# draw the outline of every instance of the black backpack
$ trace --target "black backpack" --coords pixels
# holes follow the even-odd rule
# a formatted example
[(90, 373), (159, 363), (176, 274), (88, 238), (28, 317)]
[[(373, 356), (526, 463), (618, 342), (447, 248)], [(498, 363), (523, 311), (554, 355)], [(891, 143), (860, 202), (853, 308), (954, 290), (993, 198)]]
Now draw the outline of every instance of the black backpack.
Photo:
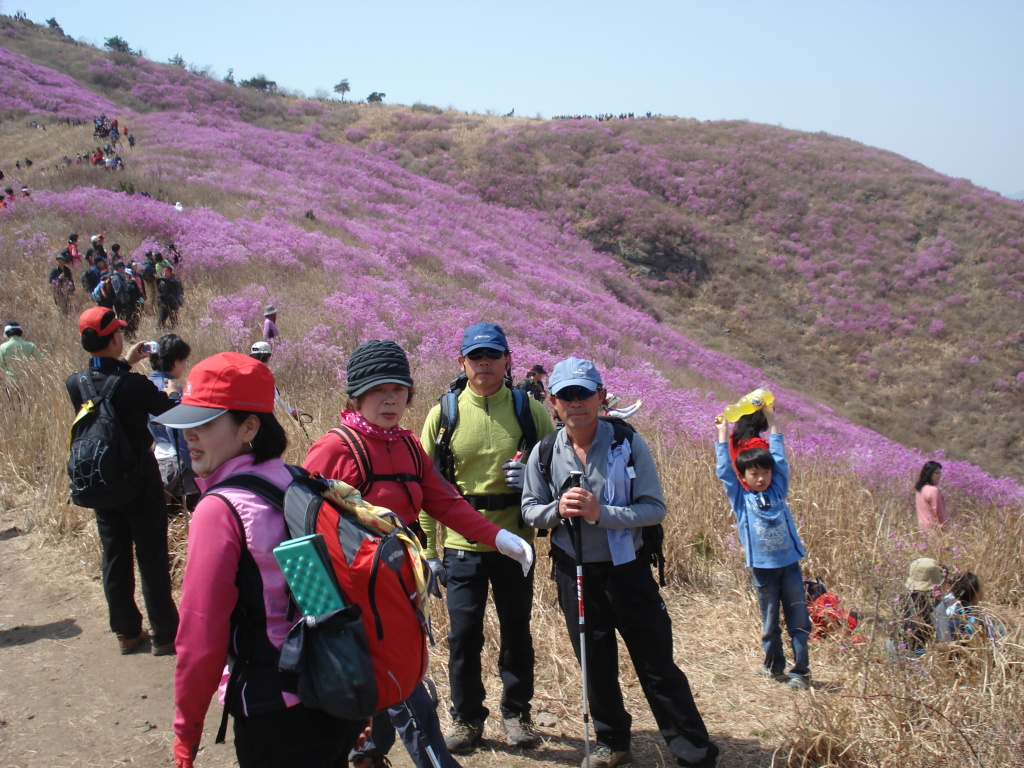
[(95, 274), (90, 267), (84, 271), (81, 277), (81, 283), (83, 288), (91, 295), (92, 292), (98, 284)]
[[(440, 422), (437, 436), (435, 440), (434, 462), (441, 475), (458, 489), (455, 479), (454, 456), (450, 448), (452, 434), (458, 423), (458, 396), (468, 383), (465, 374), (459, 374), (450, 386), (448, 391), (439, 398), (440, 408)], [(530, 400), (525, 392), (512, 388), (506, 377), (506, 384), (510, 389), (516, 418), (522, 432), (518, 447), (525, 457), (537, 442), (537, 432), (530, 405)], [(510, 502), (495, 508), (502, 509), (515, 502)], [(500, 497), (511, 496), (502, 493)], [(485, 497), (473, 497), (481, 500)]]
[(104, 380), (104, 374), (91, 370), (79, 372), (77, 379), (82, 405), (71, 427), (70, 455), (67, 465), (72, 500), (76, 505), (89, 508), (115, 507), (139, 492), (142, 478), (142, 462), (128, 438), (111, 402), (112, 397), (123, 378), (120, 374), (107, 375), (97, 395), (96, 382)]
[[(662, 523), (642, 527), (642, 545), (637, 554), (639, 560), (647, 560), (651, 566), (657, 566), (660, 586), (665, 588), (665, 559), (663, 550), (664, 530)], [(553, 453), (554, 442), (558, 434), (558, 430), (543, 437), (537, 447), (540, 472), (550, 487), (552, 487), (551, 474), (550, 470)], [(612, 425), (614, 432), (613, 440), (610, 449), (620, 445), (636, 433), (636, 429), (625, 420), (601, 416), (600, 419)], [(632, 467), (634, 463), (632, 452), (626, 466)]]

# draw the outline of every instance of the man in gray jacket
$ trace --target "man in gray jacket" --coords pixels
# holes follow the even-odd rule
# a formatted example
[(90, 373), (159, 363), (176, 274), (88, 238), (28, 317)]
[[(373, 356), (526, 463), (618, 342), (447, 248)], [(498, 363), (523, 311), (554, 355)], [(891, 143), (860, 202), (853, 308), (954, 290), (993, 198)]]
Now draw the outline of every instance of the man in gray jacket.
[[(708, 768), (715, 765), (719, 749), (711, 742), (684, 675), (674, 662), (671, 622), (646, 558), (638, 558), (644, 526), (660, 523), (665, 518), (665, 503), (650, 449), (638, 434), (618, 439), (613, 424), (598, 417), (605, 392), (600, 374), (590, 361), (570, 357), (555, 366), (549, 380), (550, 396), (565, 428), (546, 439), (553, 440), (550, 451), (533, 450), (527, 466), (522, 509), (524, 521), (530, 526), (552, 529), (552, 549), (559, 602), (578, 661), (580, 652), (574, 536), (582, 536), (588, 696), (598, 744), (591, 756), (590, 768), (609, 768), (630, 763), (631, 715), (625, 710), (618, 678), (616, 629), (625, 643), (655, 719), (678, 765)], [(570, 487), (572, 472), (582, 472), (579, 487)], [(545, 455), (550, 457), (550, 467), (542, 467)]]

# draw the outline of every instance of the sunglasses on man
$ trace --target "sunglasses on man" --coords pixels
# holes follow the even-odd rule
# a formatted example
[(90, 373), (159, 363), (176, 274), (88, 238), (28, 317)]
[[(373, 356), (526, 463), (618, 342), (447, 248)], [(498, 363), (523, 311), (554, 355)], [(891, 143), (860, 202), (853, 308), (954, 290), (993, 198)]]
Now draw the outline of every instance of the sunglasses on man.
[(481, 349), (476, 349), (466, 354), (466, 358), (472, 361), (479, 361), (485, 357), (491, 360), (499, 360), (505, 357), (506, 353), (505, 351), (486, 348), (479, 348)]
[(560, 389), (558, 393), (552, 393), (553, 396), (562, 401), (569, 402), (576, 400), (585, 401), (596, 394), (596, 390), (591, 390), (582, 386), (571, 386)]

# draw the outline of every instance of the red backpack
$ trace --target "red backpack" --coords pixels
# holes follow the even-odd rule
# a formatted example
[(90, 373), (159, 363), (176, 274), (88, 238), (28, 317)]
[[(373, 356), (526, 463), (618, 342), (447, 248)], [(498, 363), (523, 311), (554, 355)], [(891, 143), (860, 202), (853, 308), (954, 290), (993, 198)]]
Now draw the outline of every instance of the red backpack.
[(290, 467), (294, 478), (281, 499), (281, 491), (255, 474), (234, 475), (225, 485), (249, 489), (283, 510), (289, 533), (294, 539), (319, 533), (322, 538), (321, 556), (346, 608), (319, 615), (306, 615), (294, 625), (281, 651), (280, 668), (295, 681), (295, 691), (305, 705), (347, 719), (361, 719), (407, 699), (426, 674), (429, 622), (427, 598), (430, 572), (417, 539), (397, 515), (385, 509), (367, 504), (356, 490), (341, 481), (323, 479), (299, 467)]

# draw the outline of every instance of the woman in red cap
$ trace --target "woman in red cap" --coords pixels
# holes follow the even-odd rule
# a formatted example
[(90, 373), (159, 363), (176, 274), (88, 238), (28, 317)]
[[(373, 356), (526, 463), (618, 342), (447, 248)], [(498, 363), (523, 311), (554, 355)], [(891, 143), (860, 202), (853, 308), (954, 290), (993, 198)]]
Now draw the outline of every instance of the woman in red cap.
[[(283, 691), (278, 666), (280, 650), (290, 628), (286, 580), (271, 551), (289, 537), (282, 512), (251, 491), (229, 487), (232, 476), (243, 473), (256, 474), (284, 490), (292, 477), (282, 458), (288, 439), (274, 416), (275, 382), (269, 367), (245, 355), (227, 351), (204, 360), (191, 370), (180, 404), (154, 421), (184, 431), (198, 485), (205, 493), (195, 509), (190, 531), (180, 610), (181, 621), (176, 643), (178, 659), (175, 675), (174, 757), (177, 768), (192, 768), (212, 694), (219, 688), (221, 702), (234, 718), (234, 740), (239, 766), (326, 768), (342, 765), (362, 730), (363, 722), (344, 721), (301, 704), (298, 697)], [(231, 657), (230, 675), (224, 662)], [(217, 740), (223, 740), (225, 721)]]

